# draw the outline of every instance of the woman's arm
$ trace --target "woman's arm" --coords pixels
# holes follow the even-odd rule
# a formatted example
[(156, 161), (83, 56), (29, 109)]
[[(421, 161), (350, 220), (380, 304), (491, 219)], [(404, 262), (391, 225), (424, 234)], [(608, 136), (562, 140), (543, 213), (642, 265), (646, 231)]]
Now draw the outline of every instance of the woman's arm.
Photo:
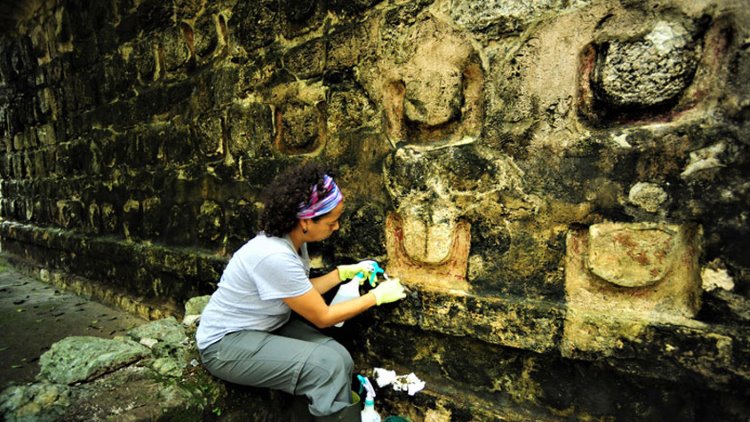
[(310, 281), (316, 291), (322, 295), (340, 283), (340, 279), (339, 274), (337, 269), (334, 270), (322, 276), (310, 279)]
[[(353, 317), (376, 305), (376, 300), (375, 295), (371, 292), (357, 298), (330, 306), (326, 304), (317, 287), (299, 296), (282, 299), (291, 309), (319, 328), (326, 328)], [(338, 276), (337, 271), (333, 270), (334, 277), (338, 284)], [(326, 278), (332, 274), (330, 273), (318, 278)]]

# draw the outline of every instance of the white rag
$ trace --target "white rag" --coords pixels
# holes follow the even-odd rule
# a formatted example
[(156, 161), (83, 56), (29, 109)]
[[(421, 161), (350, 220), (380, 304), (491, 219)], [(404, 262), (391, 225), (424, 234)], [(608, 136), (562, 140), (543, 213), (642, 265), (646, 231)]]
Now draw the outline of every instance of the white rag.
[(395, 371), (389, 370), (382, 368), (374, 368), (374, 376), (379, 387), (383, 387), (392, 384), (395, 391), (407, 391), (408, 395), (412, 396), (418, 392), (425, 388), (425, 382), (419, 379), (413, 372), (407, 375), (398, 376)]

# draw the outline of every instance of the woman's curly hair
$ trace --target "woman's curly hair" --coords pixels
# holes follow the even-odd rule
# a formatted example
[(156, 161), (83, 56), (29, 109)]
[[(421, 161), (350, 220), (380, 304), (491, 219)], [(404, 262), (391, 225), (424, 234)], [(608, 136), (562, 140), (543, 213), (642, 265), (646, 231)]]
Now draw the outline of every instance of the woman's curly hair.
[(264, 208), (260, 217), (260, 225), (267, 236), (283, 236), (289, 233), (295, 226), (298, 220), (297, 215), (301, 203), (305, 203), (309, 200), (311, 193), (311, 187), (315, 185), (319, 193), (324, 194), (324, 175), (335, 176), (318, 162), (311, 161), (298, 166), (288, 168), (277, 176), (265, 190), (263, 196)]

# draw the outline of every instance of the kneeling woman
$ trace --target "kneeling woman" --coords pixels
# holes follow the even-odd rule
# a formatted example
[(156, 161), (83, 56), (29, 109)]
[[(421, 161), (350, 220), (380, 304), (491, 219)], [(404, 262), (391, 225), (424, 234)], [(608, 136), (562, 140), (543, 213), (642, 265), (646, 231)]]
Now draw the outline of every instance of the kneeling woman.
[(234, 254), (223, 273), (218, 285), (202, 315), (196, 337), (203, 363), (214, 376), (238, 384), (276, 389), (309, 398), (309, 412), (315, 416), (336, 420), (359, 420), (359, 407), (351, 404), (352, 357), (342, 345), (302, 321), (289, 319), (292, 310), (320, 329), (328, 327), (353, 317), (373, 306), (402, 299), (405, 295), (398, 279), (385, 281), (363, 296), (329, 306), (321, 295), (360, 272), (367, 274), (374, 270), (372, 260), (352, 265), (343, 265), (321, 277), (309, 279), (310, 261), (305, 244), (324, 240), (339, 228), (339, 221), (344, 209), (343, 196), (333, 179), (317, 164), (309, 163), (286, 172), (277, 177), (266, 192), (262, 221), (263, 230)]

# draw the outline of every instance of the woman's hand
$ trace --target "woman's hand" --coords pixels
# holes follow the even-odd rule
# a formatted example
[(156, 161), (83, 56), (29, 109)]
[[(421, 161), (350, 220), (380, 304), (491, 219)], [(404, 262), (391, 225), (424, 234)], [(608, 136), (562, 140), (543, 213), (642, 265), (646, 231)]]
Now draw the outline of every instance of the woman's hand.
[(389, 279), (381, 283), (375, 288), (370, 291), (375, 295), (376, 303), (378, 305), (397, 301), (406, 297), (403, 285), (402, 286), (399, 279), (393, 278), (394, 279)]
[(365, 279), (369, 278), (370, 274), (374, 272), (380, 268), (376, 261), (370, 260), (360, 261), (358, 264), (344, 265), (337, 266), (340, 281), (348, 280), (354, 277), (359, 273), (363, 273)]

